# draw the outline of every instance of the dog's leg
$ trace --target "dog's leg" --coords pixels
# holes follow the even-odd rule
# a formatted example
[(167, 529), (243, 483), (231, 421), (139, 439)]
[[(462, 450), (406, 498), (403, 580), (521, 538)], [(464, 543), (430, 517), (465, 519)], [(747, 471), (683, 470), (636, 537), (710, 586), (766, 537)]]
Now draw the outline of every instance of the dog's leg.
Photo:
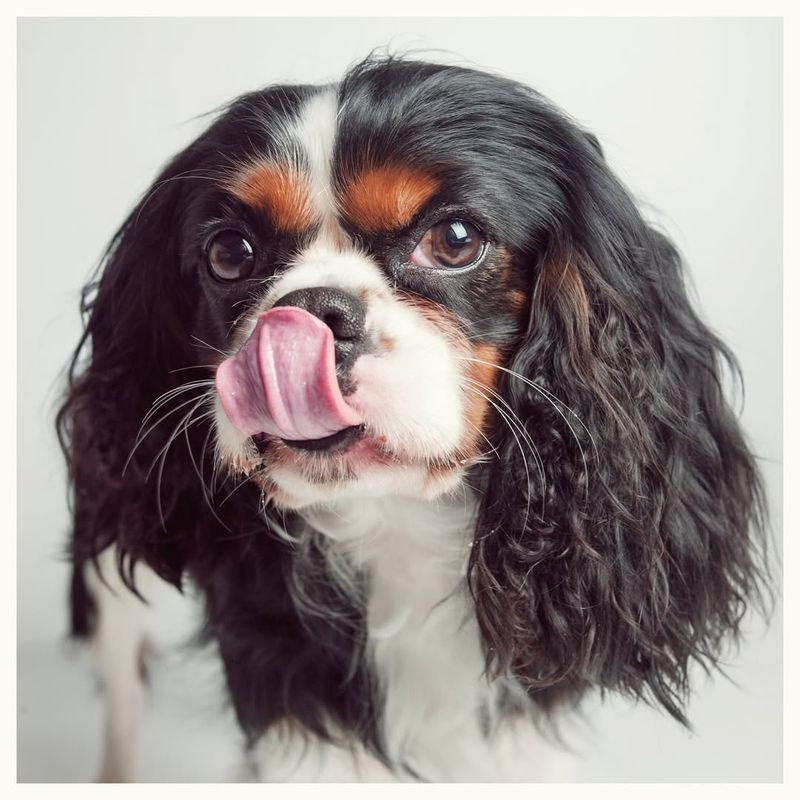
[[(100, 573), (90, 564), (84, 564), (86, 582), (95, 606), (96, 617), (91, 639), (93, 655), (103, 690), (105, 705), (105, 720), (102, 757), (97, 780), (101, 782), (126, 782), (134, 779), (138, 742), (138, 736), (146, 695), (144, 660), (148, 627), (149, 607), (125, 586), (117, 570), (116, 551), (113, 547), (103, 552), (98, 560)], [(145, 598), (149, 596), (157, 577), (141, 563), (136, 566), (136, 587)]]

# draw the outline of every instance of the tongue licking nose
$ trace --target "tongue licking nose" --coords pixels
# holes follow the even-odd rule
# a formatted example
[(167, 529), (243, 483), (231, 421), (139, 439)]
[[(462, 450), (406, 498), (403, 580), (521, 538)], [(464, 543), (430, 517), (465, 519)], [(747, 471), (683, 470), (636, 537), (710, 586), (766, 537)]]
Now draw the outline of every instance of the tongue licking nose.
[(359, 413), (345, 402), (336, 378), (333, 334), (329, 327), (313, 314), (294, 306), (280, 306), (261, 314), (251, 336), (237, 353), (219, 365), (216, 375), (216, 387), (223, 407), (232, 424), (244, 435), (267, 433), (289, 440), (314, 440), (324, 438), (363, 421)]

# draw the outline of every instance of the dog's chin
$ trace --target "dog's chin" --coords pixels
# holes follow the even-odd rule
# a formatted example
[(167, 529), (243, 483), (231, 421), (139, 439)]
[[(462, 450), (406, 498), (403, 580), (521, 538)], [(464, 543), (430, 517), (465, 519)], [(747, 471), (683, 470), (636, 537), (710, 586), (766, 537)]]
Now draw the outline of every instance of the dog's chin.
[(315, 505), (335, 503), (342, 500), (403, 496), (431, 500), (460, 489), (466, 469), (462, 462), (454, 460), (452, 464), (432, 466), (429, 462), (403, 453), (390, 451), (386, 446), (384, 437), (372, 433), (363, 426), (354, 426), (322, 439), (307, 441), (291, 441), (263, 435), (253, 438), (262, 460), (262, 467), (251, 475), (275, 506), (288, 510), (296, 510)]

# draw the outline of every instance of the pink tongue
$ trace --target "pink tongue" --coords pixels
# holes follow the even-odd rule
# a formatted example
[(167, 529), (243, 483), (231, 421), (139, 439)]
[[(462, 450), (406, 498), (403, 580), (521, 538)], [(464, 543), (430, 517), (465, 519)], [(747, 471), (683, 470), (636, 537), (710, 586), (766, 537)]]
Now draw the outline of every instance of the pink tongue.
[(236, 354), (219, 365), (216, 375), (216, 387), (224, 409), (232, 424), (245, 435), (266, 433), (290, 440), (313, 440), (325, 437), (362, 422), (361, 416), (344, 401), (335, 374), (334, 340), (330, 328), (318, 318), (304, 310), (291, 306), (280, 306), (261, 314), (252, 335)]

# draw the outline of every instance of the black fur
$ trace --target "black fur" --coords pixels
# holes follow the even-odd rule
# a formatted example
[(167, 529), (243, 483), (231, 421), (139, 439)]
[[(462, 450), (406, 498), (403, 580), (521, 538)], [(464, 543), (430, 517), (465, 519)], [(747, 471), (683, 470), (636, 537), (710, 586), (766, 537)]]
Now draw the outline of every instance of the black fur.
[[(715, 665), (726, 637), (736, 637), (746, 602), (759, 599), (763, 580), (763, 495), (756, 466), (721, 389), (725, 365), (737, 371), (731, 354), (697, 317), (687, 299), (680, 257), (668, 239), (648, 226), (605, 162), (597, 141), (533, 91), (508, 80), (470, 70), (392, 59), (369, 60), (353, 69), (340, 86), (341, 115), (333, 172), (340, 183), (360, 164), (368, 146), (393, 161), (422, 165), (440, 178), (442, 189), (430, 207), (468, 212), (495, 246), (511, 254), (508, 290), (521, 290), (528, 299), (521, 312), (477, 269), (456, 283), (419, 270), (401, 270), (404, 251), (434, 218), (428, 211), (392, 240), (350, 230), (379, 260), (400, 289), (449, 308), (471, 339), (498, 345), (508, 366), (497, 388), (535, 442), (544, 466), (543, 482), (508, 427), (495, 420), (490, 434), (498, 455), (469, 476), (481, 493), (469, 579), (492, 673), (515, 676), (545, 709), (596, 686), (654, 700), (683, 722), (690, 661)], [(236, 217), (261, 244), (255, 278), (281, 270), (301, 242), (276, 239), (268, 224), (225, 195), (212, 179), (255, 150), (271, 150), (270, 121), (292, 114), (311, 87), (274, 87), (237, 99), (203, 135), (170, 163), (115, 235), (97, 279), (85, 291), (86, 332), (75, 357), (58, 425), (73, 484), (74, 634), (91, 631), (90, 605), (79, 576), (84, 564), (113, 542), (119, 546), (129, 581), (135, 561), (144, 561), (177, 587), (188, 573), (207, 596), (208, 636), (218, 642), (239, 720), (251, 741), (276, 720), (291, 719), (324, 737), (331, 719), (380, 755), (379, 704), (366, 657), (363, 598), (345, 595), (321, 571), (325, 563), (313, 538), (297, 552), (277, 532), (296, 523), (262, 503), (256, 487), (224, 474), (210, 491), (209, 420), (201, 420), (165, 450), (170, 433), (189, 405), (136, 441), (142, 421), (157, 397), (195, 378), (210, 379), (210, 348), (221, 348), (249, 287), (216, 283), (202, 266), (202, 243), (211, 217)]]

